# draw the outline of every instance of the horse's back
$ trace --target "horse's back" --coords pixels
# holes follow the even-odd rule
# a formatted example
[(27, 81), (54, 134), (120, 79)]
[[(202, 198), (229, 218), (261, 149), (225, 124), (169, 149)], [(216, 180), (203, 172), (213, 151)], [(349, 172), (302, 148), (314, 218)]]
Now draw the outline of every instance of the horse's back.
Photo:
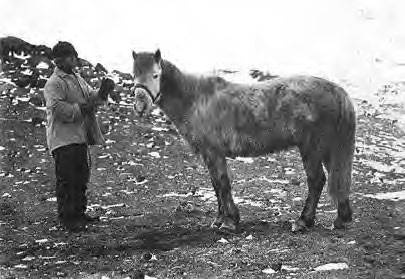
[[(321, 122), (326, 120), (339, 122), (342, 117), (352, 118), (354, 115), (354, 107), (347, 92), (340, 86), (332, 82), (322, 78), (301, 75), (297, 76), (275, 78), (264, 85), (267, 90), (268, 98), (277, 100), (277, 107), (285, 110), (285, 106), (292, 110), (293, 114), (299, 108), (305, 107), (307, 115), (300, 115), (310, 121)], [(354, 121), (352, 119), (348, 121)]]
[(280, 150), (294, 145), (298, 145), (309, 137), (324, 137), (324, 143), (337, 136), (335, 127), (346, 123), (353, 122), (354, 111), (347, 93), (341, 87), (324, 79), (308, 76), (277, 77), (266, 82), (248, 85), (244, 84), (229, 83), (218, 88), (217, 92), (204, 97), (195, 105), (191, 119), (193, 133), (197, 133), (196, 138), (200, 138), (233, 154), (251, 155)]
[(279, 115), (283, 115), (286, 122), (295, 135), (294, 138), (296, 145), (302, 146), (309, 145), (313, 149), (315, 144), (324, 151), (336, 148), (344, 148), (349, 151), (353, 149), (355, 138), (356, 119), (354, 106), (347, 92), (340, 86), (332, 82), (321, 78), (309, 76), (292, 76), (294, 77), (280, 78), (267, 84), (271, 98), (275, 98), (277, 105), (272, 117), (279, 117)]
[(345, 113), (347, 120), (353, 122), (354, 112), (354, 108), (350, 99), (346, 91), (341, 87), (336, 84), (325, 79), (311, 76), (298, 75), (287, 77), (278, 77), (262, 83), (247, 85), (230, 83), (219, 91), (216, 102), (222, 102), (231, 104), (238, 107), (242, 110), (249, 110), (256, 116), (257, 120), (264, 119), (267, 121), (275, 118), (280, 119), (292, 120), (311, 123), (316, 122), (339, 122)]

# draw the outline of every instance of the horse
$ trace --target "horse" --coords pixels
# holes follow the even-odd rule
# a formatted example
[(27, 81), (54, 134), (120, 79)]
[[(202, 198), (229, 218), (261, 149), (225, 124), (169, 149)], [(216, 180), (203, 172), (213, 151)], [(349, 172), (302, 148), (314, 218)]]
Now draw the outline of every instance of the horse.
[(308, 76), (275, 77), (266, 82), (255, 84), (243, 84), (233, 83), (217, 76), (200, 76), (183, 73), (175, 65), (161, 57), (161, 52), (132, 52), (134, 84), (133, 90), (135, 111), (140, 115), (146, 115), (155, 103), (168, 116), (180, 134), (190, 145), (196, 154), (200, 154), (208, 170), (218, 203), (218, 214), (211, 226), (227, 231), (237, 231), (239, 227), (240, 215), (231, 193), (231, 183), (227, 170), (227, 158), (265, 155), (298, 146), (307, 178), (308, 193), (302, 213), (292, 226), (292, 231), (304, 231), (314, 225), (316, 209), (326, 180), (323, 165), (328, 172), (328, 192), (337, 207), (337, 216), (332, 225), (337, 229), (345, 228), (347, 224), (352, 221), (352, 210), (349, 199), (350, 189), (352, 181), (352, 169), (355, 141), (356, 119), (354, 107), (348, 93), (342, 88), (334, 83), (318, 77)]

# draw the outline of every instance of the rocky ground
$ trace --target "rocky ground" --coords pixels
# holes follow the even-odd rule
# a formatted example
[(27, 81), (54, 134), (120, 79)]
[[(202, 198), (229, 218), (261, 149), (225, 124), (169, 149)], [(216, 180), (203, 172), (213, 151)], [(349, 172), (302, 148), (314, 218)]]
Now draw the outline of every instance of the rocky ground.
[[(299, 216), (307, 190), (305, 176), (298, 153), (294, 150), (256, 158), (239, 158), (229, 161), (233, 182), (233, 193), (241, 212), (241, 234), (223, 234), (210, 228), (210, 223), (216, 215), (216, 202), (207, 171), (199, 158), (195, 156), (161, 112), (156, 109), (148, 119), (137, 119), (130, 108), (132, 102), (130, 90), (132, 83), (130, 75), (116, 71), (108, 74), (118, 83), (108, 106), (100, 108), (99, 117), (109, 145), (105, 147), (92, 147), (92, 175), (88, 190), (89, 214), (101, 215), (101, 222), (89, 226), (86, 232), (75, 234), (64, 232), (56, 220), (56, 200), (54, 190), (53, 162), (46, 147), (44, 100), (42, 94), (44, 83), (52, 71), (53, 64), (36, 58), (38, 63), (29, 62), (32, 57), (16, 56), (4, 65), (0, 86), (0, 278), (269, 278), (405, 278), (405, 200), (405, 140), (403, 131), (397, 127), (397, 120), (385, 116), (388, 109), (397, 109), (391, 104), (371, 105), (365, 101), (357, 100), (358, 126), (352, 195), (354, 222), (345, 230), (330, 230), (336, 211), (324, 192), (319, 205), (316, 226), (304, 234), (291, 234), (291, 221)], [(86, 62), (79, 70), (92, 86), (96, 86), (107, 70)], [(382, 89), (378, 94), (385, 96), (405, 93), (394, 89), (403, 85), (394, 84)], [(255, 71), (255, 77), (266, 76)]]

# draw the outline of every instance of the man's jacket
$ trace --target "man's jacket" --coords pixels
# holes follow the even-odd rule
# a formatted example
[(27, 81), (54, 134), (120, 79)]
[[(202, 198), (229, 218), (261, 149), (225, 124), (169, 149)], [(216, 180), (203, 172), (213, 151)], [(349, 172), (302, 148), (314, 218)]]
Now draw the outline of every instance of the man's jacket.
[(56, 67), (53, 73), (47, 82), (44, 89), (44, 96), (46, 101), (47, 123), (46, 133), (47, 135), (47, 142), (50, 152), (59, 147), (77, 143), (86, 143), (90, 145), (99, 145), (106, 144), (95, 115), (95, 111), (89, 114), (83, 115), (80, 109), (79, 104), (98, 101), (97, 92), (91, 88), (81, 76), (77, 74), (68, 74)]

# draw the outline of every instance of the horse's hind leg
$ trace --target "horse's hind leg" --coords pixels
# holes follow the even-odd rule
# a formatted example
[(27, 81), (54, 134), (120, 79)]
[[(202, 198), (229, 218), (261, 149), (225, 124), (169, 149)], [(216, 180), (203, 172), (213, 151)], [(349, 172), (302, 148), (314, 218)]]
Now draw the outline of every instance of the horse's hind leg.
[(308, 227), (312, 227), (314, 224), (316, 210), (326, 179), (322, 166), (322, 154), (312, 146), (311, 148), (300, 148), (300, 152), (302, 157), (303, 165), (306, 172), (307, 177), (308, 189), (308, 195), (302, 212), (300, 217), (295, 224), (292, 231), (300, 231), (304, 230)]
[(226, 158), (217, 154), (217, 153), (211, 151), (207, 151), (203, 154), (203, 158), (208, 168), (210, 175), (212, 184), (215, 190), (216, 195), (218, 203), (218, 216), (212, 224), (222, 229), (235, 231), (240, 219), (239, 213), (238, 209), (234, 203), (231, 191), (231, 187), (230, 180), (228, 175), (227, 170)]
[[(340, 229), (341, 228), (345, 228), (345, 224), (352, 221), (352, 211), (349, 200), (348, 198), (344, 198), (340, 200), (334, 200), (337, 202), (338, 210), (338, 216), (334, 222), (334, 228)], [(328, 153), (326, 157), (325, 155), (323, 161), (328, 172), (329, 181), (330, 187), (334, 187), (331, 184), (333, 183), (333, 179), (337, 180), (336, 179), (336, 173), (331, 172), (335, 170), (330, 166), (332, 165), (331, 161), (331, 157)], [(347, 159), (343, 162), (347, 164), (350, 163), (351, 159)], [(339, 171), (340, 169), (341, 171), (345, 168), (343, 167), (339, 167)], [(345, 176), (349, 178), (351, 174), (350, 173), (349, 176)], [(332, 155), (336, 156), (336, 153)]]
[(337, 203), (338, 211), (338, 215), (334, 222), (334, 227), (337, 229), (345, 228), (347, 223), (352, 222), (352, 216), (353, 212), (349, 201), (349, 197), (351, 182), (351, 177), (353, 156), (353, 152), (349, 146), (344, 148), (337, 149), (334, 153), (330, 163), (328, 179), (328, 185), (329, 193), (333, 200)]

